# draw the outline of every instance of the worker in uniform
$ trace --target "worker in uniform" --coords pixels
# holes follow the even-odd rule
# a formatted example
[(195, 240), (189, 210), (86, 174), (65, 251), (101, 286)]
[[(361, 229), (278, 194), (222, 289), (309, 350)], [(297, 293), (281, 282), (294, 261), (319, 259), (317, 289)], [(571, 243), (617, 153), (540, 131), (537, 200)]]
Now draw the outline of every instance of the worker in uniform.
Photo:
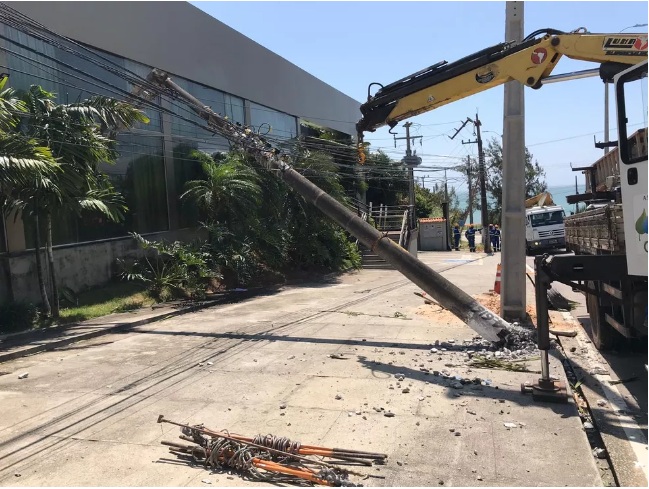
[(498, 225), (494, 225), (494, 250), (497, 251), (501, 251), (501, 232)]
[(465, 236), (467, 239), (469, 243), (469, 250), (470, 252), (474, 252), (476, 251), (475, 240), (475, 234), (476, 232), (473, 224), (470, 224), (469, 229), (465, 232)]
[(489, 224), (488, 229), (488, 236), (489, 242), (491, 243), (491, 247), (495, 252), (495, 229), (493, 224)]
[(459, 226), (456, 222), (453, 229), (454, 243), (454, 249), (459, 252), (459, 248), (461, 236), (461, 231)]

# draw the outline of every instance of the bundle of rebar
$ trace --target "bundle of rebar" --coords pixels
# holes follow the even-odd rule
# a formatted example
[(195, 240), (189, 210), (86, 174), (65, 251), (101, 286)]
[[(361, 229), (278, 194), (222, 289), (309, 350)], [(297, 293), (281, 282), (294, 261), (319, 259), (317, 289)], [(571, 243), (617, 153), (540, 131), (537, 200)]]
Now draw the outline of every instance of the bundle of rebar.
[(362, 484), (354, 484), (348, 479), (349, 475), (365, 475), (340, 466), (345, 465), (370, 466), (374, 463), (384, 463), (387, 458), (387, 454), (348, 449), (322, 447), (314, 445), (305, 445), (287, 438), (271, 435), (259, 435), (252, 437), (232, 434), (227, 431), (214, 431), (201, 424), (192, 426), (168, 420), (161, 414), (158, 418), (158, 423), (167, 423), (182, 427), (180, 439), (192, 443), (191, 445), (167, 441), (160, 442), (169, 447), (170, 452), (193, 463), (200, 463), (212, 470), (232, 469), (254, 480), (278, 483), (312, 484), (339, 487), (343, 486), (354, 487)]

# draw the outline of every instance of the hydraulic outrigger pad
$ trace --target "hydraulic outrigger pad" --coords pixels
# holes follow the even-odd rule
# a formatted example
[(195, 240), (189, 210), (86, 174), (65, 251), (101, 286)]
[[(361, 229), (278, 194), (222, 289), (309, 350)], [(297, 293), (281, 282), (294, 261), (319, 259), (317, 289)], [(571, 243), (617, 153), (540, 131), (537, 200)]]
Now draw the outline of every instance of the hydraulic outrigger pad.
[(564, 383), (551, 379), (549, 375), (549, 359), (547, 350), (541, 350), (542, 375), (537, 382), (531, 385), (527, 383), (521, 384), (521, 393), (531, 393), (535, 401), (545, 402), (564, 403), (568, 402), (568, 394), (567, 389)]
[(545, 402), (566, 403), (568, 400), (567, 390), (564, 384), (560, 382), (551, 380), (545, 380), (540, 378), (537, 383), (531, 385), (527, 384), (521, 384), (521, 393), (531, 393), (535, 401)]

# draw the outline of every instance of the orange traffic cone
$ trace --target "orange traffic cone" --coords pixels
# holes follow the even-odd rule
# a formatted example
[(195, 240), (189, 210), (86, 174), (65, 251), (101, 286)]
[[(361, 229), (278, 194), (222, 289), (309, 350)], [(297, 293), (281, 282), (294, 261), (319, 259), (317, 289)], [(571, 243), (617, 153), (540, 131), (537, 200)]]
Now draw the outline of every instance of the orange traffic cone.
[(497, 266), (497, 270), (494, 287), (494, 293), (496, 294), (500, 294), (501, 292), (501, 265), (500, 262)]

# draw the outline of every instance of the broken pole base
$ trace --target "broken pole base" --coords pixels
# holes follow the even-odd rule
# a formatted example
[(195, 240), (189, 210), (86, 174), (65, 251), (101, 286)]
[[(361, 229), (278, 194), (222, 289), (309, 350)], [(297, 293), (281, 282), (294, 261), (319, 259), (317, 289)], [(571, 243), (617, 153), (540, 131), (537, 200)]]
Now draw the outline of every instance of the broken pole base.
[(520, 385), (522, 394), (531, 393), (534, 401), (540, 402), (563, 403), (567, 403), (569, 398), (566, 386), (562, 382), (540, 378), (539, 378), (538, 382), (531, 385), (525, 383)]

